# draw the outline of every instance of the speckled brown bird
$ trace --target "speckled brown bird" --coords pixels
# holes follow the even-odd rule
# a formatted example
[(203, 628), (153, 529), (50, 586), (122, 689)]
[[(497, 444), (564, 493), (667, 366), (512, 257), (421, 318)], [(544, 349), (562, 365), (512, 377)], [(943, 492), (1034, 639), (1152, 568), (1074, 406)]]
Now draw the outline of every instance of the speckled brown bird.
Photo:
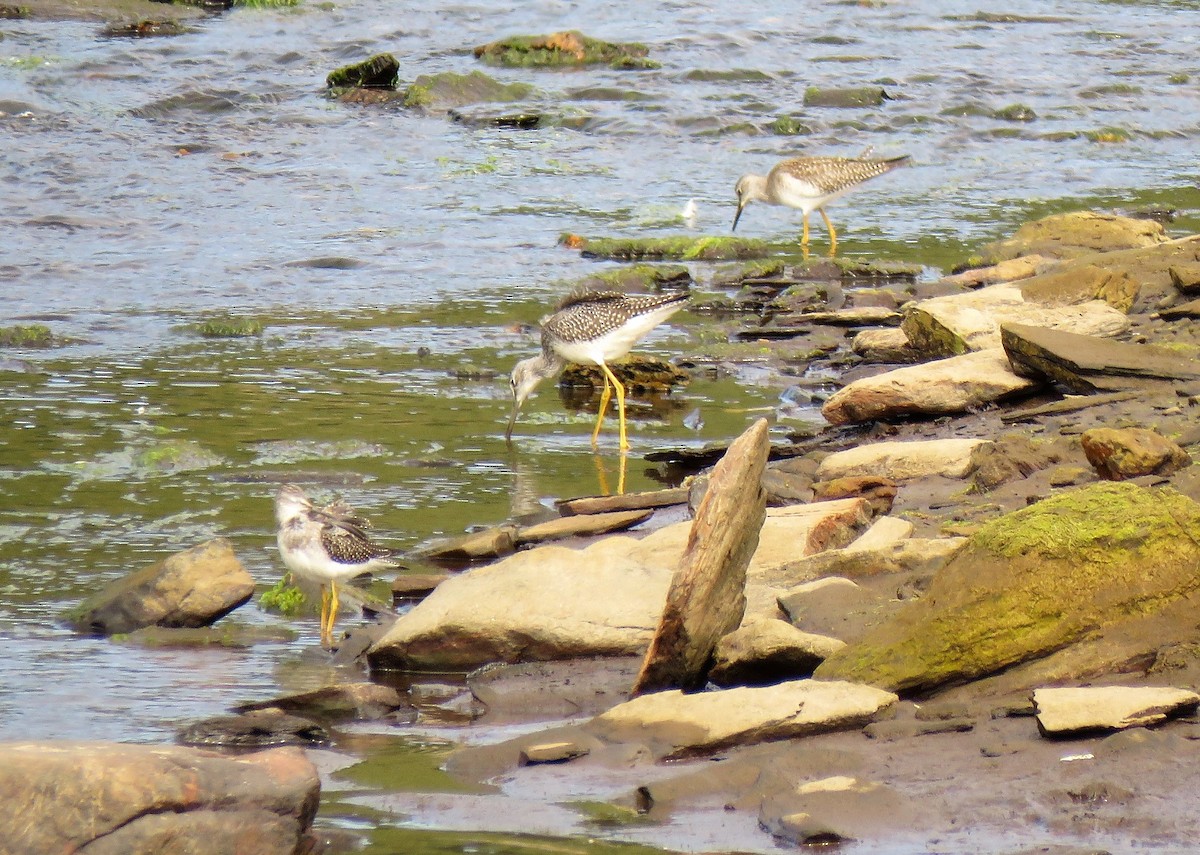
[(541, 319), (541, 353), (517, 363), (512, 372), (511, 382), (514, 404), (505, 437), (510, 440), (519, 410), (539, 383), (555, 375), (569, 362), (599, 367), (605, 379), (597, 421), (591, 439), (595, 447), (611, 394), (615, 390), (618, 403), (620, 449), (628, 449), (625, 418), (625, 389), (607, 364), (626, 355), (644, 336), (684, 306), (689, 300), (689, 294), (628, 295), (620, 292), (582, 291), (568, 296), (548, 315)]
[(823, 207), (863, 183), (908, 163), (911, 157), (905, 155), (891, 158), (797, 157), (784, 160), (775, 165), (766, 176), (747, 174), (740, 177), (735, 189), (738, 204), (732, 229), (735, 230), (743, 210), (753, 200), (795, 208), (802, 211), (803, 223), (801, 246), (807, 251), (809, 240), (809, 214), (815, 210), (821, 213), (830, 235), (830, 255), (836, 252), (837, 236), (832, 223)]
[(340, 499), (321, 508), (315, 507), (300, 486), (285, 483), (278, 491), (275, 500), (275, 510), (278, 526), (277, 541), (281, 557), (289, 570), (302, 579), (318, 584), (321, 590), (321, 643), (327, 647), (332, 646), (332, 632), (339, 606), (338, 583), (376, 569), (396, 566), (392, 550), (373, 543), (366, 533), (371, 524)]

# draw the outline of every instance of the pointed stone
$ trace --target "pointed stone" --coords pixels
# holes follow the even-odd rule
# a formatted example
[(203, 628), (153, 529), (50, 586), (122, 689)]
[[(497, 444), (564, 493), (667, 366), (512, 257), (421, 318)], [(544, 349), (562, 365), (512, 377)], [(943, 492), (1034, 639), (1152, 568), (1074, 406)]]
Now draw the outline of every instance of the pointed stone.
[(1004, 349), (1015, 369), (1028, 376), (1045, 377), (1083, 395), (1126, 388), (1147, 380), (1191, 380), (1200, 378), (1200, 361), (1170, 349), (1148, 345), (1130, 344), (1021, 324), (1003, 324), (1001, 330)]
[(746, 570), (757, 547), (765, 515), (765, 495), (761, 484), (769, 450), (767, 420), (760, 419), (732, 444), (714, 470), (691, 527), (682, 560), (673, 577), (660, 622), (633, 689), (634, 695), (671, 688), (691, 688), (700, 685), (718, 639), (738, 627), (744, 615)]

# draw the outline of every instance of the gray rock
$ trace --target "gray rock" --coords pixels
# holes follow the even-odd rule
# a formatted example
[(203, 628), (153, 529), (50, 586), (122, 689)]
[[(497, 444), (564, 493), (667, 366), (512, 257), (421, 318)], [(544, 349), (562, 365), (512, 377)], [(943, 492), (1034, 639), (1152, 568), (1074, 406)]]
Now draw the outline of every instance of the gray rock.
[(237, 715), (213, 717), (190, 725), (180, 731), (176, 739), (182, 744), (192, 746), (255, 748), (286, 746), (314, 746), (329, 743), (329, 733), (320, 725), (309, 719), (289, 714), (278, 708), (261, 708)]

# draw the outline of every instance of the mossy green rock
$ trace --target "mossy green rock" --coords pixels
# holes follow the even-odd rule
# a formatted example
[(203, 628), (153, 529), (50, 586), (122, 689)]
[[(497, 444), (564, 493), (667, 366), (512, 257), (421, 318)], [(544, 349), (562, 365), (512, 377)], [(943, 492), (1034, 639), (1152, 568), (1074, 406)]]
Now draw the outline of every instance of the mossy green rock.
[(585, 257), (605, 258), (623, 260), (659, 260), (704, 261), (733, 260), (767, 257), (771, 252), (769, 245), (761, 240), (714, 236), (698, 237), (687, 235), (656, 238), (583, 238), (577, 235), (563, 235), (560, 244), (580, 249)]
[(534, 86), (518, 82), (504, 84), (481, 72), (475, 71), (465, 75), (451, 72), (420, 76), (404, 91), (403, 106), (421, 108), (448, 108), (476, 103), (497, 102), (515, 102), (529, 97), (534, 91)]
[(860, 641), (834, 654), (817, 669), (814, 677), (857, 681), (900, 692), (923, 693), (944, 685), (969, 681), (1050, 653), (1128, 621), (1148, 617), (1200, 588), (1200, 504), (1170, 489), (1147, 489), (1127, 483), (1102, 483), (1059, 494), (984, 525), (937, 576), (926, 595)]
[(398, 81), (399, 63), (391, 53), (376, 54), (363, 62), (343, 66), (327, 75), (326, 84), (330, 90), (340, 90), (359, 87), (372, 88), (394, 89)]
[(590, 64), (608, 64), (618, 68), (657, 68), (659, 63), (648, 60), (649, 49), (644, 45), (636, 43), (612, 43), (588, 37), (577, 31), (566, 31), (545, 35), (515, 36), (476, 47), (473, 52), (476, 58), (493, 65), (512, 67), (576, 66)]
[(986, 246), (983, 251), (983, 264), (991, 264), (1026, 255), (1036, 254), (1054, 258), (1075, 258), (1095, 252), (1107, 252), (1155, 246), (1167, 240), (1163, 226), (1154, 221), (1086, 211), (1078, 211), (1062, 214), (1056, 214), (1022, 225), (1013, 237)]
[(49, 328), (43, 325), (18, 325), (0, 328), (0, 347), (35, 348), (44, 348), (52, 346), (54, 342), (53, 336)]

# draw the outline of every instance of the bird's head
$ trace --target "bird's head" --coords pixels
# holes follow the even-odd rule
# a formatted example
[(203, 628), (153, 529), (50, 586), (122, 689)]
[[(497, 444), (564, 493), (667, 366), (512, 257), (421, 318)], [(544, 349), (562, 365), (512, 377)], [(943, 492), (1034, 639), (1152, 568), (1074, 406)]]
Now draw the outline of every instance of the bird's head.
[(513, 407), (505, 434), (506, 441), (511, 441), (511, 437), (520, 409), (546, 375), (541, 369), (545, 362), (543, 357), (539, 355), (520, 361), (515, 365), (511, 375), (510, 384), (513, 396)]
[(300, 487), (294, 484), (284, 484), (279, 489), (275, 498), (275, 513), (278, 524), (283, 525), (297, 516), (307, 512), (313, 507), (311, 501)]

